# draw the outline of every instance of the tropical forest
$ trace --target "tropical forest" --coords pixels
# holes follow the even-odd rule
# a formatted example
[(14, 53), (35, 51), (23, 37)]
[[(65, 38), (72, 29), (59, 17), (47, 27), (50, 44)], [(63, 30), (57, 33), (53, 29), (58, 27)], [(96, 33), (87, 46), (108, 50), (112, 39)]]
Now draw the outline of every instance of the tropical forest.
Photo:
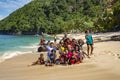
[(120, 25), (120, 0), (32, 0), (31, 2), (18, 9), (12, 13), (7, 17), (0, 21), (0, 34), (39, 34), (42, 32), (49, 34), (55, 34), (67, 32), (77, 32), (75, 31), (83, 32), (88, 29), (90, 29), (95, 32), (99, 32), (112, 31), (118, 26)]

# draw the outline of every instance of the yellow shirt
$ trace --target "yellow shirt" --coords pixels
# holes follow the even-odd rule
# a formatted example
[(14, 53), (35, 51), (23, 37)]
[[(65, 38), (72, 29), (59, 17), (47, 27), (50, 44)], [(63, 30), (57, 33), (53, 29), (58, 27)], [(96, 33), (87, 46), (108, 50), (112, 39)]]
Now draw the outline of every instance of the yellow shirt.
[(63, 47), (61, 47), (61, 50), (64, 51), (66, 49)]

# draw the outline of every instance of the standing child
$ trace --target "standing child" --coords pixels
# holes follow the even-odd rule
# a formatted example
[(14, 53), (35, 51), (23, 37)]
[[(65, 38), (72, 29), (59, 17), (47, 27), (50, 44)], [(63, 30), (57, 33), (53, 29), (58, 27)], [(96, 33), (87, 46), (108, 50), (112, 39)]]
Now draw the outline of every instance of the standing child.
[(54, 43), (56, 43), (57, 37), (55, 33), (54, 38)]
[[(86, 44), (87, 44), (87, 53), (88, 53), (88, 55), (92, 55), (93, 54), (93, 38), (92, 38), (92, 35), (90, 34), (89, 30), (85, 31), (86, 36), (85, 34)], [(91, 48), (91, 52), (90, 52), (90, 48)], [(90, 52), (90, 53), (89, 52)]]
[(40, 40), (40, 45), (44, 45), (45, 44), (45, 40), (43, 35), (42, 38)]

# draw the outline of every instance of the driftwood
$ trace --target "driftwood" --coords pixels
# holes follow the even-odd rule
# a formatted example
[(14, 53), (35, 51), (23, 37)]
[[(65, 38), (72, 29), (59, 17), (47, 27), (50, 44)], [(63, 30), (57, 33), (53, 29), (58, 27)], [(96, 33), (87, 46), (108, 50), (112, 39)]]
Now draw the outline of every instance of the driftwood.
[(120, 41), (120, 35), (114, 35), (116, 36), (112, 36), (111, 39), (111, 40), (116, 41)]

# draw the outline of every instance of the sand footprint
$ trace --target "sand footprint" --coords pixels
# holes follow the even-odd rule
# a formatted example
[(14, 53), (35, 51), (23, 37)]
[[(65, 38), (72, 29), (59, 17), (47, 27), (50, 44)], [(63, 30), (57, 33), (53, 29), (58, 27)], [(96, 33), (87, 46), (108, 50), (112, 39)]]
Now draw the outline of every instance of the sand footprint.
[(107, 55), (111, 55), (112, 56), (116, 58), (114, 59), (120, 59), (120, 54), (116, 54), (116, 52), (112, 53), (114, 52), (108, 51), (104, 51)]
[(118, 59), (120, 59), (120, 54), (117, 54)]
[(106, 51), (106, 52), (108, 55), (112, 55), (114, 54), (110, 51)]
[(116, 54), (110, 51), (108, 51), (108, 53), (109, 55), (116, 56)]
[(115, 55), (112, 51), (111, 54), (112, 56), (116, 56), (116, 53)]

